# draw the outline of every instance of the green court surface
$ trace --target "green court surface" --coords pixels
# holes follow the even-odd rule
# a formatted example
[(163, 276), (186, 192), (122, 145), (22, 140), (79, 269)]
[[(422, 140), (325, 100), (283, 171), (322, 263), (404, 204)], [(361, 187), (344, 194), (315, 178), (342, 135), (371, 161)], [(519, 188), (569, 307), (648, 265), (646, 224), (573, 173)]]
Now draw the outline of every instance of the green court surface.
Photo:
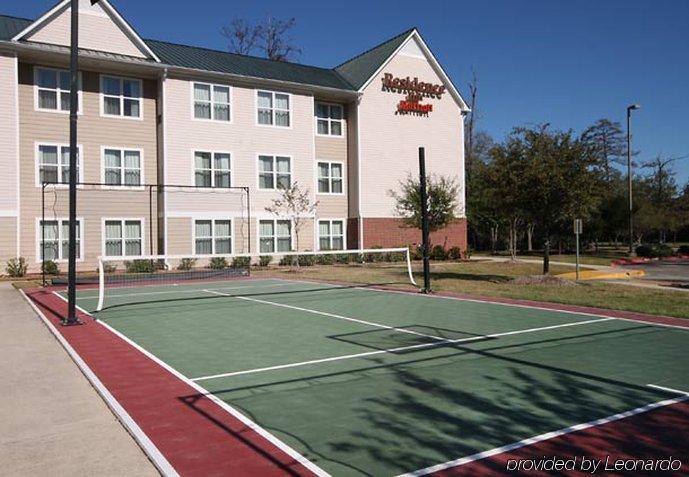
[[(349, 287), (278, 280), (241, 280), (224, 282), (108, 289), (105, 309), (93, 315), (282, 440), (326, 472), (336, 475), (393, 475), (409, 472), (503, 446), (540, 434), (607, 417), (671, 398), (678, 394), (649, 385), (689, 391), (689, 330), (582, 314)], [(88, 311), (96, 310), (97, 290), (80, 290), (77, 304)]]

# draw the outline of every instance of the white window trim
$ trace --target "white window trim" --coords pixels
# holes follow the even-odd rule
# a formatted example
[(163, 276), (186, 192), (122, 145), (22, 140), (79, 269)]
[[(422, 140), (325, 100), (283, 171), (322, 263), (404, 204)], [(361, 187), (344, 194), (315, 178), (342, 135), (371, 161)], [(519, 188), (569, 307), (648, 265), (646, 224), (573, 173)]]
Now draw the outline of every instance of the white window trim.
[[(40, 161), (39, 146), (50, 146), (58, 148), (58, 172), (61, 173), (59, 165), (60, 156), (59, 151), (62, 147), (69, 147), (69, 144), (43, 141), (36, 141), (34, 144), (35, 168), (35, 177), (36, 187), (42, 188), (42, 184), (40, 178)], [(78, 156), (78, 175), (77, 182), (83, 182), (84, 168), (83, 148), (81, 144), (77, 144)], [(51, 184), (51, 187), (62, 188), (68, 188), (70, 184), (66, 183), (58, 183), (60, 182)], [(80, 189), (83, 186), (79, 185)]]
[[(41, 222), (44, 220), (40, 217), (36, 217), (35, 222), (35, 228), (36, 236), (35, 245), (35, 263), (39, 264), (43, 262), (41, 259), (41, 243), (42, 239), (41, 226)], [(84, 221), (84, 217), (77, 217), (77, 222), (79, 225), (80, 232), (79, 243), (79, 258), (77, 258), (77, 262), (83, 262), (85, 258), (84, 253), (85, 234)], [(46, 217), (44, 221), (58, 221), (58, 234), (60, 234), (62, 222), (69, 222), (69, 217)], [(56, 260), (52, 260), (56, 263), (67, 263), (67, 258)], [(61, 248), (61, 240), (68, 240), (68, 238), (64, 239), (60, 236), (58, 240)]]
[[(342, 222), (343, 238), (343, 250), (347, 250), (347, 218), (327, 218), (319, 217), (315, 222), (315, 248), (319, 251), (321, 251), (320, 244), (320, 227), (319, 229), (320, 222), (329, 222), (332, 232), (332, 222)], [(333, 235), (331, 233), (330, 238), (330, 243), (332, 246), (332, 239)]]
[[(143, 80), (136, 78), (127, 77), (123, 76), (106, 74), (100, 74), (99, 79), (99, 85), (100, 87), (99, 92), (100, 116), (106, 118), (115, 118), (129, 120), (143, 121), (144, 117), (144, 105)], [(120, 110), (122, 114), (118, 115), (110, 114), (105, 114), (104, 101), (105, 96), (112, 96), (104, 94), (104, 79), (106, 77), (120, 80), (120, 81), (124, 80), (135, 81), (139, 83), (140, 96), (138, 97), (139, 103), (139, 111), (140, 113), (138, 117), (124, 115), (124, 95), (119, 95), (120, 101)], [(138, 99), (133, 97), (132, 97), (128, 99)]]
[[(289, 171), (290, 181), (290, 185), (293, 185), (294, 181), (293, 165), (294, 163), (293, 158), (291, 155), (275, 153), (258, 153), (256, 156), (255, 166), (256, 174), (256, 187), (258, 191), (273, 192), (278, 192), (282, 190), (277, 187), (277, 182), (276, 157), (289, 158), (290, 169)], [(261, 172), (259, 165), (261, 156), (269, 156), (273, 158), (273, 169), (272, 173), (274, 179), (273, 184), (274, 188), (264, 188), (260, 187), (260, 176)]]
[[(314, 128), (317, 137), (330, 138), (343, 138), (345, 134), (345, 130), (344, 105), (338, 103), (334, 103), (322, 101), (315, 101), (314, 108)], [(342, 116), (340, 120), (334, 120), (330, 118), (327, 118), (329, 125), (329, 131), (332, 130), (331, 126), (331, 122), (335, 121), (340, 123), (341, 127), (341, 132), (339, 135), (331, 134), (322, 134), (318, 133), (318, 120), (321, 119), (322, 120), (326, 118), (319, 118), (317, 115), (317, 108), (319, 104), (330, 106), (339, 106), (342, 112)]]
[[(235, 221), (233, 217), (205, 216), (195, 216), (191, 218), (191, 234), (192, 238), (191, 249), (192, 257), (203, 256), (207, 255), (198, 255), (196, 252), (196, 221), (212, 221), (212, 232), (215, 232), (215, 222), (220, 221), (230, 221), (230, 240), (231, 254), (235, 253)], [(221, 256), (230, 254), (217, 254), (215, 251), (215, 235), (213, 235), (212, 240), (211, 255), (216, 255)]]
[[(207, 122), (221, 124), (233, 124), (234, 115), (233, 112), (233, 87), (229, 85), (217, 83), (211, 83), (200, 81), (190, 81), (190, 89), (191, 109), (190, 113), (192, 121)], [(194, 85), (209, 85), (211, 89), (211, 118), (209, 119), (195, 117), (195, 104)], [(213, 90), (215, 86), (229, 88), (229, 120), (227, 121), (214, 119), (213, 96)]]
[[(346, 189), (345, 179), (346, 175), (345, 167), (345, 163), (341, 161), (323, 160), (316, 160), (315, 189), (317, 195), (344, 196)], [(329, 163), (329, 178), (330, 192), (319, 192), (319, 180), (320, 178), (318, 165), (321, 163)], [(332, 164), (336, 164), (341, 165), (342, 171), (342, 193), (336, 193), (332, 192)]]
[[(136, 259), (147, 254), (146, 246), (147, 238), (146, 223), (144, 217), (101, 217), (101, 256), (113, 260), (121, 260), (123, 261)], [(129, 256), (125, 255), (117, 256), (106, 256), (106, 221), (118, 221), (122, 222), (123, 229), (123, 235), (124, 233), (124, 222), (129, 221), (141, 221), (141, 239), (142, 243), (141, 250), (141, 255), (133, 255)], [(125, 240), (124, 235), (122, 239)], [(123, 254), (125, 249), (123, 247)]]
[[(144, 190), (145, 178), (144, 170), (145, 172), (144, 149), (139, 147), (107, 146), (101, 146), (101, 177), (102, 189), (114, 189), (137, 190)], [(105, 152), (107, 149), (120, 151), (122, 154), (122, 161), (121, 166), (122, 174), (121, 179), (124, 179), (124, 151), (135, 151), (139, 153), (140, 159), (140, 185), (136, 186), (120, 185), (105, 185)]]
[[(38, 70), (47, 70), (59, 72), (70, 72), (67, 70), (50, 67), (38, 66), (34, 66), (33, 76), (34, 96), (34, 110), (40, 112), (54, 113), (66, 115), (70, 114), (70, 110), (53, 109), (41, 108), (39, 100), (39, 89), (48, 89), (46, 88), (41, 88), (38, 84)], [(78, 78), (79, 87), (78, 92), (78, 115), (82, 115), (83, 111), (83, 76), (81, 71), (78, 71)], [(64, 91), (57, 87), (58, 100), (59, 102), (59, 91)]]
[[(194, 149), (191, 153), (191, 185), (203, 189), (215, 189), (228, 190), (228, 188), (220, 187), (215, 186), (214, 162), (215, 154), (226, 154), (230, 156), (230, 188), (235, 187), (234, 166), (234, 156), (232, 152), (226, 151)], [(196, 153), (211, 153), (211, 186), (209, 187), (196, 186), (196, 179), (195, 175), (196, 169), (195, 159)]]
[[(289, 129), (293, 129), (294, 119), (293, 110), (294, 112), (293, 94), (281, 91), (277, 91), (261, 89), (256, 89), (254, 97), (255, 101), (255, 125), (259, 127), (283, 129), (287, 130)], [(288, 96), (289, 106), (289, 126), (280, 126), (275, 124), (275, 94), (279, 94)], [(272, 124), (261, 124), (259, 121), (259, 108), (258, 101), (259, 93), (270, 93), (273, 98), (273, 106), (271, 109), (272, 113)], [(280, 111), (285, 111), (281, 109)]]
[(276, 217), (256, 217), (256, 255), (262, 255), (269, 254), (274, 255), (278, 255), (286, 252), (277, 252), (277, 235), (273, 236), (273, 247), (275, 251), (262, 253), (260, 250), (261, 239), (260, 230), (260, 223), (263, 221), (272, 221), (274, 226), (274, 230), (277, 231), (277, 221), (286, 221), (290, 222), (290, 251), (293, 251), (295, 246), (295, 241), (294, 222), (292, 219)]

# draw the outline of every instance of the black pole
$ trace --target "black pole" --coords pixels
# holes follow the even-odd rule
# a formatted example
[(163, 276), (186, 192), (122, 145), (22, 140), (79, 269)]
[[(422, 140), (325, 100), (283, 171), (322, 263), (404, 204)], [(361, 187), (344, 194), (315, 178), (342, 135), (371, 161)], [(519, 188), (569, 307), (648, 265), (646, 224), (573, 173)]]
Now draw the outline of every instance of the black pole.
[(430, 280), (429, 245), (429, 232), (428, 209), (428, 204), (426, 184), (425, 151), (424, 147), (419, 147), (419, 163), (421, 207), (422, 229), (422, 244), (423, 266), (424, 284), (423, 293), (430, 293), (431, 289)]
[(628, 252), (631, 257), (634, 254), (633, 243), (633, 188), (632, 190), (633, 181), (631, 155), (631, 112), (632, 108), (628, 106), (627, 111), (627, 158), (628, 180), (628, 222), (629, 244), (629, 248)]
[(157, 251), (154, 251), (153, 232), (153, 203), (152, 205), (153, 197), (152, 193), (153, 185), (148, 185), (149, 193), (149, 252), (147, 252), (151, 255), (157, 255)]
[(45, 286), (47, 285), (46, 281), (45, 266), (45, 194), (46, 182), (42, 182), (41, 206), (42, 210), (41, 229), (41, 263), (42, 285)]
[(250, 192), (250, 188), (246, 187), (245, 189), (247, 196), (247, 209), (248, 231), (248, 253), (251, 254), (252, 247), (251, 243), (252, 239), (252, 235), (251, 230), (252, 230), (251, 217), (251, 207)]
[(71, 46), (70, 69), (71, 84), (70, 95), (70, 122), (69, 141), (70, 145), (69, 194), (69, 232), (68, 263), (68, 312), (67, 317), (62, 324), (69, 325), (81, 324), (76, 315), (76, 242), (77, 226), (76, 221), (77, 199), (77, 172), (78, 162), (77, 139), (78, 99), (78, 36), (79, 4), (78, 0), (71, 0)]

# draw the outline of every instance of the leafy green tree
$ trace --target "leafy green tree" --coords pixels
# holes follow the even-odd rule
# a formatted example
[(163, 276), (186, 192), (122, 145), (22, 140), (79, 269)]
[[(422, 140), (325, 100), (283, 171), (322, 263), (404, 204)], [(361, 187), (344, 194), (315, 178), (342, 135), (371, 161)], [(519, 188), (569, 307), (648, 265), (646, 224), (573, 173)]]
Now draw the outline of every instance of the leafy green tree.
[[(430, 175), (426, 179), (428, 207), (429, 231), (441, 230), (453, 222), (456, 217), (458, 206), (459, 187), (454, 179), (442, 176)], [(387, 192), (396, 202), (396, 212), (407, 226), (418, 228), (422, 227), (422, 205), (420, 193), (420, 180), (410, 175), (399, 183), (399, 191), (391, 190)]]

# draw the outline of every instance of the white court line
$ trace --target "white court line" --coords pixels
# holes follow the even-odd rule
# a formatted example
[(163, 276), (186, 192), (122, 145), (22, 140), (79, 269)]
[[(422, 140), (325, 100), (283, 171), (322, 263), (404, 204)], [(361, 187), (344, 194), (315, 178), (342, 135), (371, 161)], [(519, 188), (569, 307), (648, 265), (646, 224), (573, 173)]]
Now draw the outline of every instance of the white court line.
[(137, 443), (162, 475), (171, 477), (179, 475), (160, 451), (139, 426), (108, 390), (102, 382), (68, 342), (57, 330), (52, 323), (23, 290), (19, 290), (21, 294), (34, 311), (38, 315), (49, 330), (62, 346), (103, 400), (122, 425)]
[(448, 469), (462, 466), (472, 462), (515, 450), (520, 448), (575, 432), (602, 425), (656, 409), (689, 400), (689, 394), (681, 397), (656, 402), (627, 411), (603, 418), (575, 425), (551, 432), (546, 433), (529, 438), (507, 445), (454, 460), (439, 464), (403, 474), (397, 477), (414, 477), (426, 475)]
[(647, 386), (656, 389), (669, 392), (687, 396), (689, 396), (689, 392), (671, 388), (658, 385), (651, 384), (647, 384)]
[(390, 326), (368, 321), (320, 311), (311, 309), (305, 308), (264, 300), (246, 297), (247, 296), (235, 296), (210, 289), (203, 290), (203, 291), (217, 295), (230, 297), (252, 302), (290, 309), (318, 315), (325, 316), (342, 320), (354, 322), (384, 329), (392, 330), (400, 332), (424, 337), (434, 339), (440, 341), (446, 341), (446, 338), (438, 336), (421, 333), (406, 329)]
[[(94, 322), (104, 327), (112, 333), (126, 342), (198, 392), (202, 395), (208, 398), (224, 410), (243, 423), (248, 427), (311, 471), (316, 475), (322, 477), (329, 477), (330, 475), (325, 471), (255, 422), (201, 386), (191, 380), (171, 366), (126, 336), (102, 321), (94, 319)], [(67, 300), (58, 293), (52, 292), (66, 302)], [(91, 316), (89, 313), (78, 307), (86, 315)]]
[[(131, 297), (152, 295), (167, 294), (196, 293), (206, 291), (201, 289), (185, 290), (187, 289), (182, 289), (178, 290), (171, 290), (152, 292), (133, 293), (123, 294), (107, 294), (105, 298), (110, 298)], [(235, 290), (248, 289), (265, 288), (289, 286), (289, 283), (277, 283), (279, 284), (259, 285), (232, 287), (222, 287), (214, 288), (217, 290)], [(94, 295), (92, 296), (87, 296), (77, 297), (77, 301), (89, 299), (97, 299), (99, 295)], [(179, 286), (177, 285), (172, 285), (168, 284), (165, 286)], [(224, 283), (222, 282), (210, 282), (213, 283)], [(207, 282), (204, 286), (208, 284)]]
[(337, 356), (320, 359), (254, 369), (198, 377), (191, 380), (198, 381), (249, 374), (282, 369), (298, 367), (322, 363), (365, 357), (387, 353), (393, 353), (411, 350), (436, 347), (452, 344), (456, 344), (481, 340), (528, 333), (582, 325), (613, 320), (610, 318), (602, 318), (600, 319), (574, 322), (543, 327), (519, 330), (471, 337), (452, 340), (448, 339), (438, 342), (426, 343), (382, 350), (373, 351), (354, 354)]
[[(399, 294), (432, 299), (439, 299), (470, 302), (518, 308), (532, 309), (546, 311), (553, 313), (558, 313), (596, 317), (604, 317), (624, 321), (647, 324), (652, 326), (670, 328), (689, 331), (689, 319), (687, 326), (661, 323), (636, 319), (612, 316), (604, 313), (596, 313), (581, 311), (577, 311), (514, 303), (508, 303), (484, 299), (448, 296), (431, 294), (426, 294), (404, 290), (393, 290), (377, 288), (375, 284), (370, 287), (362, 286), (352, 286), (315, 281), (286, 279), (280, 278), (271, 278), (271, 280), (316, 285), (327, 285), (335, 289), (353, 289), (373, 292)], [(551, 302), (557, 307), (558, 303)]]

